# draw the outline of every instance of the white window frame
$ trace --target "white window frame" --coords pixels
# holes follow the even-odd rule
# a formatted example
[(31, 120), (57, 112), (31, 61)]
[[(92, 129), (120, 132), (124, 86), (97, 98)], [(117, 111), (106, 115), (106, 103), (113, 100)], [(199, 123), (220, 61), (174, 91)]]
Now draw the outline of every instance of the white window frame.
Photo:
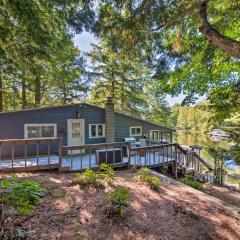
[[(57, 137), (57, 124), (55, 123), (41, 123), (37, 124), (24, 124), (24, 138), (27, 139), (32, 139), (28, 137), (28, 127), (37, 127), (52, 126), (54, 127), (54, 136), (52, 137)], [(42, 138), (50, 138), (48, 137), (39, 137)]]
[[(104, 138), (105, 136), (105, 124), (101, 123), (98, 123), (98, 124), (89, 124), (89, 137), (90, 139), (99, 138)], [(98, 126), (101, 125), (103, 126), (103, 135), (101, 136), (98, 135), (98, 131), (96, 131), (96, 136), (92, 136), (92, 134), (91, 130), (92, 126), (96, 125), (94, 126), (96, 126), (96, 129), (98, 129)]]
[[(131, 137), (142, 136), (142, 126), (133, 126), (129, 128), (130, 133), (129, 134)], [(133, 128), (134, 130), (136, 128), (140, 128), (140, 134), (131, 134)]]
[[(158, 130), (153, 130), (155, 129), (149, 131), (149, 139), (153, 131), (154, 132), (158, 132), (158, 137), (157, 142), (160, 138), (160, 131)], [(152, 139), (150, 140), (154, 140), (156, 139)]]

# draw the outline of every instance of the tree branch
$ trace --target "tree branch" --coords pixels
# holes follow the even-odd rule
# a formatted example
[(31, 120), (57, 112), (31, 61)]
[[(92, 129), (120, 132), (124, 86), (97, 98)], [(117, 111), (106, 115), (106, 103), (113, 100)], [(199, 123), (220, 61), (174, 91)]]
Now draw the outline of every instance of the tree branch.
[(240, 58), (240, 42), (223, 35), (217, 30), (213, 27), (212, 27), (208, 21), (207, 14), (207, 10), (208, 2), (210, 2), (206, 0), (206, 1), (202, 3), (199, 9), (199, 13), (200, 21), (201, 25), (199, 29), (200, 31), (206, 38), (211, 44), (228, 54), (235, 57)]

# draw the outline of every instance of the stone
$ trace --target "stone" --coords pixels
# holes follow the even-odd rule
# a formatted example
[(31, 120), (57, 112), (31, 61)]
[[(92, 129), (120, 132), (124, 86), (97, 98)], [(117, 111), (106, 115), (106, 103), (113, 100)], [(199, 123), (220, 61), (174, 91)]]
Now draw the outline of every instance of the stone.
[(55, 188), (57, 189), (53, 189), (49, 192), (51, 196), (51, 197), (56, 198), (60, 198), (65, 196), (66, 194), (66, 190), (62, 188)]
[(65, 200), (69, 207), (70, 208), (74, 208), (74, 203), (75, 205), (74, 201), (71, 196), (67, 195), (65, 195)]
[(88, 234), (86, 230), (82, 228), (82, 229), (77, 232), (76, 235), (76, 240), (88, 240), (89, 238)]

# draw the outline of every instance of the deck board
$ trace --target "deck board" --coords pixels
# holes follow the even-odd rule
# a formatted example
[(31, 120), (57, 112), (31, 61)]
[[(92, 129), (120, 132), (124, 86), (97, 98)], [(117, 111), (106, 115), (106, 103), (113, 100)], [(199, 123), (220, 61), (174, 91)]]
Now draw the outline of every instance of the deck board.
[[(14, 159), (13, 163), (14, 162), (13, 166), (14, 172), (24, 171), (27, 167), (27, 171), (33, 171), (51, 169), (55, 169), (59, 167), (59, 158), (56, 154), (49, 157), (49, 165), (47, 156), (39, 156), (39, 158), (33, 157), (29, 157), (26, 159), (26, 168), (25, 166), (25, 158)], [(82, 168), (81, 165), (81, 160), (80, 156), (73, 156), (71, 164), (71, 157), (69, 156), (62, 158), (62, 164), (61, 168), (66, 170), (75, 171), (85, 169), (90, 167), (93, 168), (99, 168), (96, 158), (96, 154), (91, 154), (91, 158), (89, 154), (83, 154), (82, 157)], [(151, 153), (144, 157), (140, 157), (136, 155), (131, 156), (131, 164), (132, 166), (136, 165), (141, 166), (159, 166), (173, 162), (171, 158), (167, 158), (161, 155), (155, 153)], [(6, 172), (12, 171), (12, 160), (2, 159), (0, 162), (0, 171), (3, 172), (8, 171)], [(123, 161), (119, 164), (115, 164), (116, 167), (128, 164), (128, 157), (123, 157)], [(91, 159), (91, 163), (90, 165), (89, 159)]]

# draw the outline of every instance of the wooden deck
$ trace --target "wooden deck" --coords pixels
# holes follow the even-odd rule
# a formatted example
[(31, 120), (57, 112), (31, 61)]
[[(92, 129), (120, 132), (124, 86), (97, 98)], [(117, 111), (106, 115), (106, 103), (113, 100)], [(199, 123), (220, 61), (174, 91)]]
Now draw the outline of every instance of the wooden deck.
[[(0, 140), (0, 172), (20, 172), (35, 171), (57, 169), (62, 172), (71, 171), (80, 171), (88, 168), (99, 169), (99, 160), (96, 153), (99, 151), (106, 155), (103, 162), (105, 162), (115, 168), (126, 166), (144, 166), (152, 168), (155, 167), (172, 165), (172, 169), (175, 169), (175, 177), (177, 177), (178, 168), (184, 171), (191, 169), (202, 174), (205, 171), (212, 171), (211, 166), (200, 157), (197, 153), (184, 150), (179, 144), (158, 144), (142, 147), (135, 147), (133, 148), (128, 144), (124, 142), (113, 143), (95, 144), (80, 146), (62, 146), (62, 140), (57, 138), (56, 139), (50, 138), (52, 139), (34, 139), (28, 140), (24, 139), (10, 140)], [(15, 156), (15, 147), (20, 145), (25, 147), (24, 156), (20, 157)], [(8, 158), (3, 157), (2, 147), (7, 145), (9, 145), (11, 149), (11, 156)], [(36, 144), (36, 154), (30, 156), (27, 151), (27, 144)], [(40, 144), (47, 144), (47, 154), (43, 155), (39, 155)], [(57, 144), (57, 153), (55, 147), (55, 154), (51, 150), (51, 144)], [(121, 156), (120, 161), (116, 151), (117, 149), (121, 151)], [(108, 151), (112, 151), (112, 155), (107, 154)], [(125, 148), (125, 152), (121, 150)]]

